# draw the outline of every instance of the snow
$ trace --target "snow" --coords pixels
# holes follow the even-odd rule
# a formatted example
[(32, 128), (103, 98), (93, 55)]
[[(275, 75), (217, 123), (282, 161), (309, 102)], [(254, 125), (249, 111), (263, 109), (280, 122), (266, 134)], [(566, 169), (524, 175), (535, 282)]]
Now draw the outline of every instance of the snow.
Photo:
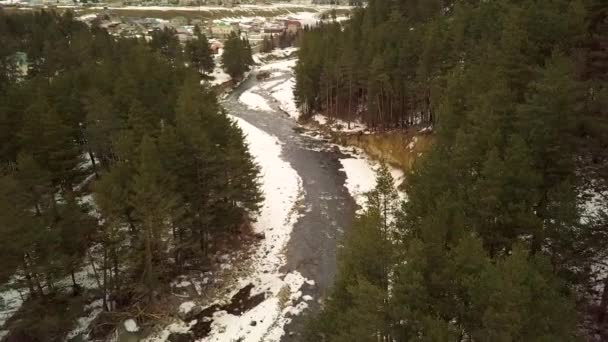
[(250, 23), (254, 21), (260, 21), (265, 22), (266, 18), (265, 17), (257, 16), (240, 16), (238, 17), (226, 17), (219, 19), (214, 19), (212, 22), (215, 24), (219, 24), (223, 23), (232, 24), (238, 23), (239, 24), (246, 24)]
[(218, 51), (218, 54), (214, 55), (214, 60), (215, 66), (213, 72), (209, 75), (214, 78), (209, 83), (212, 85), (221, 85), (231, 80), (231, 77), (223, 70), (221, 60), (222, 62), (222, 57), (224, 49), (220, 48)]
[[(14, 277), (4, 286), (8, 287), (0, 292), (0, 327), (2, 327), (5, 323), (11, 316), (17, 312), (23, 303), (23, 301), (21, 297), (20, 290), (11, 287), (18, 280)], [(25, 296), (27, 296), (27, 290), (23, 289), (22, 288), (21, 293)]]
[(185, 281), (182, 281), (176, 284), (175, 285), (176, 288), (180, 288), (187, 287), (192, 285), (190, 281), (189, 281), (183, 280)]
[(260, 71), (271, 71), (275, 70), (284, 71), (290, 71), (295, 67), (297, 60), (298, 59), (293, 59), (281, 60), (273, 62), (266, 64), (259, 68)]
[[(0, 286), (0, 327), (20, 309), (23, 303), (22, 297), (26, 299), (29, 295), (28, 289), (20, 284), (23, 280), (21, 276), (17, 273), (6, 283)], [(84, 263), (78, 271), (74, 273), (74, 278), (78, 284), (84, 288), (89, 289), (97, 288), (97, 284), (95, 280), (92, 266), (86, 257)], [(95, 301), (90, 305), (85, 307), (85, 310), (91, 310), (87, 316), (79, 318), (77, 327), (74, 331), (75, 336), (85, 330), (87, 325), (97, 316), (95, 306)], [(56, 287), (62, 289), (69, 289), (72, 285), (72, 277), (69, 275), (57, 281)], [(87, 203), (91, 205), (92, 209), (92, 215), (96, 215), (95, 206), (92, 196), (89, 194), (78, 198), (80, 203)], [(94, 254), (99, 245), (95, 245), (89, 249), (88, 254)], [(0, 331), (0, 336), (9, 332)], [(75, 331), (78, 329), (82, 331)]]
[(343, 166), (343, 169), (346, 174), (346, 179), (345, 186), (358, 205), (364, 207), (366, 203), (365, 194), (374, 189), (376, 182), (376, 176), (375, 171), (370, 162), (365, 158), (347, 158), (345, 159), (339, 159)]
[(270, 52), (266, 53), (258, 53), (254, 55), (258, 60), (265, 60), (271, 57), (275, 59), (287, 58), (288, 57), (299, 50), (299, 48), (297, 47), (285, 47), (287, 48), (279, 49), (275, 49)]
[(190, 312), (196, 305), (196, 303), (192, 301), (186, 301), (188, 302), (181, 303), (179, 307), (179, 312), (182, 314), (186, 314)]
[(89, 20), (97, 18), (97, 14), (96, 13), (92, 13), (90, 14), (86, 14), (78, 17), (77, 19), (83, 21)]
[(367, 131), (368, 127), (364, 124), (358, 120), (350, 121), (350, 129), (348, 122), (340, 119), (335, 118), (331, 118), (331, 119), (324, 115), (320, 114), (315, 114), (312, 119), (321, 125), (329, 127), (331, 131), (337, 132), (352, 133)]
[[(293, 209), (299, 196), (301, 196), (302, 180), (289, 163), (281, 159), (282, 146), (279, 140), (238, 117), (232, 117), (245, 134), (251, 152), (261, 169), (262, 175), (261, 179), (265, 200), (259, 216), (254, 224), (254, 231), (265, 233), (265, 238), (257, 248), (254, 257), (254, 269), (251, 275), (238, 281), (243, 286), (253, 283), (252, 294), (265, 293), (265, 299), (257, 306), (239, 316), (229, 314), (225, 311), (215, 312), (210, 333), (204, 341), (279, 341), (284, 332), (283, 328), (290, 320), (287, 316), (294, 311), (305, 309), (296, 303), (301, 295), (300, 288), (307, 280), (298, 271), (282, 274), (279, 269), (286, 263), (283, 251), (289, 240), (293, 226), (298, 217), (297, 213)], [(283, 299), (287, 293), (287, 300)]]
[(263, 97), (253, 92), (258, 88), (253, 87), (242, 94), (239, 98), (239, 102), (243, 103), (249, 108), (254, 110), (267, 111), (272, 111), (272, 109)]
[(181, 321), (172, 323), (170, 324), (164, 329), (158, 333), (150, 336), (142, 340), (144, 342), (164, 342), (168, 340), (169, 336), (173, 333), (187, 333), (197, 322), (197, 320), (194, 320), (187, 324)]
[[(373, 190), (376, 185), (376, 171), (379, 167), (380, 163), (369, 158), (362, 150), (354, 149), (356, 152), (352, 157), (339, 159), (343, 167), (342, 169), (346, 174), (345, 186), (355, 201), (360, 207), (365, 208), (367, 204), (367, 200), (365, 194)], [(402, 182), (404, 176), (404, 172), (389, 165), (389, 170), (394, 180), (395, 186)], [(399, 196), (401, 200), (406, 200), (406, 194), (402, 192), (398, 191)], [(346, 152), (346, 148), (342, 148), (343, 152)]]
[(328, 119), (326, 116), (319, 114), (317, 114), (313, 116), (313, 120), (314, 120), (321, 125), (325, 125), (328, 123)]
[(131, 319), (126, 319), (123, 324), (127, 332), (138, 332), (139, 330), (139, 328), (135, 320)]
[(295, 86), (295, 82), (293, 77), (290, 77), (289, 79), (278, 85), (273, 89), (272, 88), (271, 93), (272, 97), (276, 99), (279, 103), (280, 109), (287, 113), (291, 117), (297, 120), (300, 114), (295, 103), (294, 95), (293, 90)]
[(213, 80), (210, 81), (210, 84), (215, 85), (221, 85), (231, 80), (231, 78), (221, 67), (221, 65), (220, 58), (216, 58), (216, 62), (215, 60), (216, 65), (212, 73), (209, 75), (213, 77)]
[[(283, 146), (277, 138), (259, 129), (241, 118), (230, 116), (244, 132), (249, 149), (261, 169), (261, 187), (265, 197), (261, 211), (253, 225), (255, 233), (264, 233), (265, 238), (256, 247), (251, 259), (252, 263), (250, 272), (238, 279), (237, 284), (231, 284), (232, 291), (224, 300), (231, 297), (241, 289), (249, 284), (253, 284), (251, 295), (264, 294), (264, 300), (258, 305), (243, 313), (239, 316), (220, 311), (213, 313), (210, 333), (201, 341), (212, 341), (216, 342), (231, 341), (256, 342), (261, 341), (279, 341), (284, 334), (284, 326), (290, 322), (291, 316), (296, 315), (308, 307), (307, 300), (312, 300), (310, 296), (303, 300), (301, 288), (305, 283), (314, 287), (314, 281), (304, 278), (298, 271), (286, 273), (280, 272), (286, 261), (283, 252), (289, 240), (293, 226), (298, 218), (296, 203), (303, 196), (301, 178), (288, 162), (281, 159)], [(165, 342), (172, 331), (188, 332), (195, 322), (187, 324), (181, 322), (172, 324), (145, 341), (151, 342)], [(179, 312), (188, 312), (195, 304), (191, 301), (180, 304)], [(218, 260), (228, 260), (229, 256), (221, 255)]]
[(87, 305), (84, 309), (88, 314), (84, 316), (77, 319), (76, 326), (66, 337), (66, 342), (86, 332), (89, 326), (97, 317), (102, 311), (103, 301), (102, 299), (98, 299)]
[(285, 16), (277, 17), (280, 19), (288, 19), (300, 21), (303, 26), (316, 26), (320, 19), (319, 20), (319, 15), (318, 13), (306, 12), (296, 12)]
[(586, 199), (582, 205), (582, 222), (585, 223), (589, 222), (589, 220), (599, 215), (603, 212), (608, 212), (608, 201), (605, 200), (608, 199), (608, 192), (601, 192), (594, 189), (588, 189), (582, 193), (586, 196)]
[(265, 81), (260, 84), (261, 89), (270, 90), (278, 85), (284, 83), (282, 82), (286, 82), (283, 80), (273, 80), (269, 81)]
[(431, 132), (432, 132), (433, 128), (433, 126), (429, 126), (425, 127), (419, 130), (420, 133)]
[[(288, 316), (297, 315), (308, 306), (303, 302), (293, 305), (299, 298), (299, 289), (305, 282), (305, 278), (302, 277), (299, 272), (293, 272), (286, 275), (282, 281), (278, 278), (272, 280), (267, 284), (271, 286), (271, 295), (259, 305), (240, 316), (231, 315), (224, 311), (217, 312), (214, 316), (212, 326), (212, 335), (203, 341), (213, 341), (217, 342), (230, 341), (248, 341), (252, 342), (263, 341), (279, 341), (284, 334), (283, 326), (291, 321)], [(289, 299), (284, 304), (279, 294), (282, 290), (290, 294)], [(255, 322), (255, 327), (250, 323)]]

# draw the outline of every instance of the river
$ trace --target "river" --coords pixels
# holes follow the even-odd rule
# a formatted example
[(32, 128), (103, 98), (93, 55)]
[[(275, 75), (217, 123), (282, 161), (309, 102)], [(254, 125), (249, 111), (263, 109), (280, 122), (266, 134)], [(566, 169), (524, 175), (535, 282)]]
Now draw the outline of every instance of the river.
[[(336, 274), (336, 253), (338, 244), (345, 229), (351, 225), (356, 209), (356, 204), (345, 186), (346, 175), (342, 169), (340, 159), (350, 157), (323, 140), (299, 133), (298, 124), (284, 112), (280, 110), (274, 99), (266, 93), (262, 92), (257, 93), (270, 104), (271, 110), (253, 110), (239, 101), (241, 94), (259, 85), (255, 71), (223, 101), (223, 105), (231, 115), (241, 118), (261, 130), (276, 137), (282, 144), (281, 158), (290, 164), (302, 180), (304, 208), (293, 228), (286, 250), (286, 263), (281, 270), (286, 273), (297, 271), (306, 278), (314, 280), (315, 286), (302, 286), (302, 296), (310, 296), (315, 299), (309, 303), (309, 308), (301, 315), (294, 317), (291, 323), (286, 326), (283, 341), (298, 341), (307, 316), (319, 309), (319, 300), (326, 296)], [(264, 81), (280, 83), (293, 76), (290, 70), (273, 70), (271, 79)]]

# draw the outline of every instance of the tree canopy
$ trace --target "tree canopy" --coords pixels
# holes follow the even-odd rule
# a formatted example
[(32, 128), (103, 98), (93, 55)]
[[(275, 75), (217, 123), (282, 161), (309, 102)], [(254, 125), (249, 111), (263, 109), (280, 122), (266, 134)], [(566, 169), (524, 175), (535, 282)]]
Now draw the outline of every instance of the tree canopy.
[[(604, 273), (607, 224), (606, 215), (587, 212), (585, 193), (603, 194), (607, 190), (606, 126), (605, 93), (606, 25), (608, 8), (603, 1), (539, 1), (410, 1), (372, 0), (344, 23), (329, 23), (304, 31), (296, 72), (296, 98), (305, 118), (317, 112), (347, 120), (359, 119), (373, 129), (433, 129), (435, 143), (406, 176), (407, 202), (402, 202), (388, 236), (374, 199), (346, 235), (338, 277), (331, 298), (309, 329), (311, 341), (446, 341), (479, 340), (569, 341), (607, 331), (608, 285)], [(375, 196), (390, 178), (381, 169)], [(589, 304), (601, 314), (589, 314)]]

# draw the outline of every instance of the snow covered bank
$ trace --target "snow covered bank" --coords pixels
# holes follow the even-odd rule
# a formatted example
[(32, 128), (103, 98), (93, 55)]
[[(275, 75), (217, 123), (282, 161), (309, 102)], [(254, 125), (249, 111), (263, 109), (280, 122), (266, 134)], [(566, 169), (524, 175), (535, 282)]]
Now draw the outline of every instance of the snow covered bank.
[[(27, 289), (17, 289), (13, 288), (13, 284), (18, 280), (15, 276), (5, 285), (6, 289), (0, 289), (0, 328), (5, 324), (7, 320), (11, 317), (19, 310), (23, 303), (22, 296), (26, 297), (28, 293)], [(2, 336), (8, 332), (0, 329), (0, 339), (2, 339)]]
[[(347, 177), (345, 185), (349, 192), (353, 197), (359, 206), (365, 207), (366, 203), (366, 199), (365, 194), (374, 189), (376, 182), (376, 171), (379, 166), (378, 162), (371, 159), (363, 150), (350, 148), (338, 145), (332, 145), (332, 147), (337, 147), (347, 154), (353, 157), (340, 159)], [(295, 101), (293, 90), (295, 87), (295, 78), (293, 69), (297, 62), (297, 59), (283, 59), (264, 64), (258, 69), (261, 71), (277, 72), (279, 75), (287, 73), (288, 77), (285, 81), (269, 80), (261, 83), (257, 90), (265, 90), (279, 103), (279, 107), (297, 121), (300, 114)], [(326, 116), (320, 115), (315, 115), (313, 119), (321, 125), (327, 125), (333, 132), (360, 132), (367, 131), (367, 127), (363, 124), (356, 121), (351, 122), (349, 130), (347, 122), (337, 119), (329, 120)], [(391, 173), (395, 181), (395, 185), (401, 184), (404, 175), (402, 171), (390, 166)], [(405, 198), (405, 194), (400, 193), (401, 198)]]
[[(215, 65), (214, 69), (210, 75), (214, 78), (208, 82), (212, 85), (221, 85), (231, 80), (231, 77), (223, 70), (222, 65), (222, 58), (224, 50), (220, 48), (217, 54), (213, 56)], [(200, 82), (202, 83), (206, 81)]]
[[(346, 179), (345, 186), (358, 205), (364, 208), (366, 205), (366, 199), (365, 194), (373, 190), (376, 185), (376, 171), (380, 165), (377, 161), (371, 160), (363, 151), (358, 151), (358, 153), (350, 158), (339, 159), (343, 167), (342, 169), (346, 174)], [(396, 186), (402, 182), (404, 174), (401, 170), (389, 166), (390, 171)], [(403, 200), (405, 198), (405, 194), (400, 192), (400, 196)]]
[(350, 133), (363, 132), (369, 134), (368, 127), (357, 119), (350, 122), (350, 124), (346, 121), (340, 119), (334, 118), (329, 119), (326, 115), (317, 114), (313, 116), (312, 120), (317, 122), (320, 125), (327, 126), (331, 131), (336, 132)]
[(257, 221), (254, 225), (255, 231), (265, 235), (253, 258), (254, 266), (252, 274), (246, 278), (240, 280), (241, 288), (250, 283), (254, 285), (252, 295), (265, 292), (265, 300), (254, 308), (238, 316), (223, 311), (215, 313), (211, 332), (205, 341), (278, 341), (284, 333), (283, 327), (291, 320), (287, 317), (298, 305), (302, 308), (299, 289), (307, 281), (297, 272), (282, 274), (278, 271), (285, 262), (283, 251), (289, 240), (293, 226), (298, 216), (293, 209), (299, 196), (301, 196), (302, 180), (290, 164), (280, 158), (282, 147), (278, 139), (264, 132), (240, 118), (232, 117), (246, 135), (246, 141), (262, 172), (262, 187), (265, 197), (265, 201)]
[[(301, 287), (305, 284), (313, 287), (314, 281), (305, 279), (297, 270), (286, 274), (280, 271), (287, 261), (283, 252), (289, 241), (294, 224), (299, 217), (297, 203), (303, 198), (302, 179), (289, 163), (280, 158), (283, 146), (277, 138), (259, 129), (241, 118), (230, 116), (244, 132), (249, 149), (261, 169), (261, 187), (265, 197), (260, 213), (253, 225), (254, 232), (263, 236), (247, 263), (238, 265), (245, 272), (240, 272), (236, 283), (227, 283), (228, 293), (220, 298), (215, 298), (215, 302), (205, 302), (207, 308), (217, 306), (212, 316), (203, 317), (202, 322), (210, 322), (210, 333), (197, 341), (207, 341), (278, 342), (285, 333), (284, 328), (290, 321), (292, 317), (308, 307), (310, 297), (302, 298)], [(196, 319), (188, 323), (177, 321), (144, 340), (150, 342), (166, 342), (172, 333), (186, 333), (195, 327), (197, 323)], [(227, 304), (232, 302), (236, 294), (247, 288), (249, 297), (261, 296), (262, 301), (250, 308), (246, 307), (239, 314), (225, 309)], [(190, 298), (177, 308), (182, 316), (195, 308), (197, 299)], [(189, 285), (182, 281), (174, 286)], [(221, 257), (227, 261), (229, 257)]]
[[(279, 108), (295, 120), (299, 118), (299, 111), (296, 105), (294, 96), (295, 80), (293, 72), (297, 59), (282, 59), (263, 64), (258, 70), (261, 71), (272, 72), (271, 77), (280, 77), (287, 74), (287, 79), (272, 80), (261, 82), (259, 87), (252, 88), (251, 90), (264, 91), (279, 103)], [(284, 50), (276, 50), (273, 54), (277, 56), (287, 56), (298, 49), (294, 48), (289, 48)]]
[(295, 102), (294, 95), (293, 91), (295, 86), (295, 82), (293, 76), (287, 80), (279, 84), (270, 91), (272, 97), (276, 99), (279, 103), (280, 109), (287, 113), (291, 117), (296, 120), (298, 119), (300, 114)]
[(265, 64), (258, 69), (261, 71), (293, 71), (291, 70), (295, 67), (297, 60), (297, 59), (293, 58), (295, 59), (280, 60)]
[(254, 87), (241, 94), (239, 98), (239, 102), (243, 103), (249, 108), (255, 110), (267, 111), (271, 111), (272, 109), (263, 97), (253, 92), (258, 88)]
[(346, 174), (346, 179), (345, 186), (358, 205), (363, 207), (366, 203), (365, 194), (370, 191), (375, 187), (375, 170), (366, 158), (348, 158), (346, 159), (339, 159), (344, 169), (342, 169)]

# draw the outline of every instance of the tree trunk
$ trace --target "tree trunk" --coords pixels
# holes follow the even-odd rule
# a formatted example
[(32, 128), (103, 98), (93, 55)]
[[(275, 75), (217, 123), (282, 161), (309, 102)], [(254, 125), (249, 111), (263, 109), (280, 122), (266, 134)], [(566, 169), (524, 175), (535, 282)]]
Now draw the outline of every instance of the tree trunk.
[(98, 175), (97, 167), (95, 159), (91, 150), (89, 148), (88, 153), (88, 154), (92, 164), (94, 173), (96, 178), (99, 178), (99, 173)]
[(102, 289), (103, 297), (103, 305), (105, 309), (106, 307), (106, 311), (109, 311), (107, 300), (107, 295), (108, 291), (107, 284), (108, 283), (107, 278), (107, 249), (104, 248), (103, 259), (103, 274), (102, 272), (103, 278), (103, 285)]
[(175, 224), (172, 224), (172, 232), (174, 243), (174, 254), (175, 264), (178, 269), (180, 269), (180, 256), (179, 251), (181, 243), (179, 242), (179, 238)]
[(34, 284), (32, 278), (32, 274), (29, 265), (27, 261), (28, 256), (27, 252), (24, 256), (24, 260), (23, 260), (25, 275), (30, 295), (31, 296), (36, 296), (36, 292), (34, 286)]
[(146, 223), (145, 231), (144, 237), (145, 235), (144, 246), (145, 262), (143, 275), (143, 279), (147, 287), (151, 286), (153, 261), (152, 250), (152, 238), (151, 225)]
[(50, 292), (54, 291), (54, 283), (52, 275), (49, 273), (46, 275), (47, 285), (49, 289), (49, 293)]
[[(597, 321), (598, 325), (602, 331), (606, 329), (602, 329), (606, 319), (608, 307), (608, 275), (604, 280), (604, 286), (600, 303), (598, 312), (598, 316)], [(604, 332), (604, 336), (602, 337), (608, 337), (608, 332)]]
[(35, 278), (36, 287), (37, 287), (40, 297), (43, 297), (44, 295), (43, 287), (42, 286), (38, 275), (36, 275)]
[(119, 265), (117, 253), (115, 248), (113, 248), (112, 251), (112, 256), (114, 271), (114, 288), (117, 292), (118, 291), (120, 287), (119, 274)]
[(135, 225), (134, 222), (133, 218), (132, 218), (130, 213), (127, 208), (127, 210), (125, 212), (126, 219), (129, 226), (129, 231), (131, 235), (134, 240), (137, 240), (137, 234), (138, 230)]
[(88, 254), (89, 258), (93, 271), (93, 272), (98, 288), (102, 290), (102, 299), (103, 307), (106, 312), (110, 311), (109, 310), (107, 303), (107, 293), (104, 282), (103, 286), (100, 280), (94, 260), (90, 253)]
[(72, 268), (70, 272), (72, 283), (73, 283), (72, 285), (74, 289), (78, 286), (78, 285), (75, 278), (74, 270)]
[(349, 90), (348, 109), (347, 118), (348, 126), (349, 131), (351, 127), (352, 103), (352, 78), (349, 77)]

